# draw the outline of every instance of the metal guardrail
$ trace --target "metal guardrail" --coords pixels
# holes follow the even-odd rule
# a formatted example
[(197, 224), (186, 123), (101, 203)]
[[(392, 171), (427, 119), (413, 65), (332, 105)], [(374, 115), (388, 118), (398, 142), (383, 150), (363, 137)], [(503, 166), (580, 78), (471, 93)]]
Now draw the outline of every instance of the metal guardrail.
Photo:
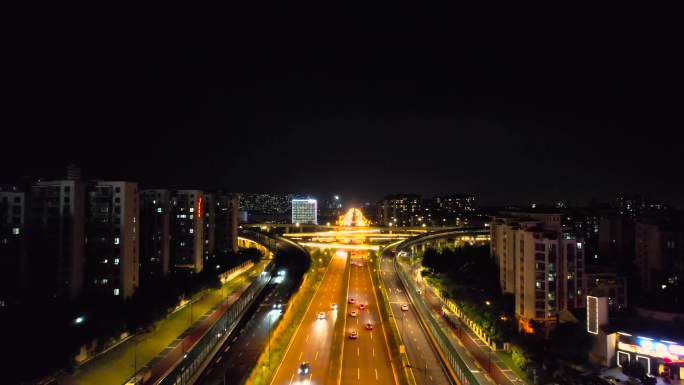
[(397, 250), (405, 249), (411, 246), (423, 243), (428, 241), (454, 236), (458, 236), (469, 235), (473, 236), (482, 235), (490, 235), (490, 231), (489, 228), (483, 227), (465, 227), (461, 228), (444, 230), (426, 233), (409, 238), (398, 244), (395, 248)]
[(397, 272), (402, 282), (407, 289), (408, 294), (419, 313), (419, 315), (425, 322), (430, 332), (439, 346), (447, 361), (460, 384), (465, 385), (481, 385), (472, 373), (451, 343), (449, 339), (432, 315), (430, 310), (420, 297), (412, 281), (406, 274), (395, 257), (394, 261)]

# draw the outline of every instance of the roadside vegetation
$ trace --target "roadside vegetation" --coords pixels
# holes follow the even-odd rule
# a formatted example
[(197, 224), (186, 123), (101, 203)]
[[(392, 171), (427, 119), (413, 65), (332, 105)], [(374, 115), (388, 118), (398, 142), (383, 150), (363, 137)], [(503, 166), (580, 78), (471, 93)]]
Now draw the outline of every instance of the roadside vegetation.
[(154, 280), (141, 279), (141, 285), (131, 297), (125, 300), (119, 297), (96, 295), (94, 290), (84, 289), (85, 295), (77, 304), (41, 297), (40, 282), (26, 292), (23, 303), (8, 309), (0, 310), (0, 322), (5, 330), (13, 330), (5, 338), (3, 348), (13, 352), (4, 363), (13, 369), (5, 371), (9, 377), (5, 379), (8, 383), (36, 380), (60, 370), (71, 372), (77, 367), (74, 358), (85, 344), (93, 355), (107, 348), (120, 339), (122, 335), (153, 332), (159, 326), (159, 322), (167, 317), (183, 299), (196, 299), (210, 291), (221, 287), (218, 275), (248, 260), (260, 260), (261, 254), (257, 249), (244, 249), (236, 254), (231, 253), (215, 255), (205, 262), (206, 269), (202, 273), (191, 275), (172, 275)]
[(562, 378), (572, 378), (577, 368), (586, 363), (592, 341), (582, 325), (570, 322), (560, 323), (545, 340), (543, 333), (527, 334), (518, 332), (514, 309), (515, 304), (513, 296), (501, 293), (499, 282), (499, 270), (490, 256), (488, 246), (472, 246), (467, 244), (453, 249), (434, 250), (430, 248), (417, 258), (409, 258), (410, 263), (420, 262), (423, 268), (421, 274), (427, 282), (460, 307), (466, 316), (483, 328), (488, 335), (498, 343), (509, 342), (511, 351), (497, 353), (521, 377), (528, 380), (534, 377), (533, 373), (543, 381), (554, 381), (562, 383)]
[(258, 276), (263, 269), (265, 262), (262, 262), (227, 282), (222, 287), (206, 290), (196, 294), (192, 301), (192, 305), (187, 305), (155, 323), (147, 332), (141, 333), (122, 343), (106, 353), (91, 360), (77, 368), (73, 376), (73, 381), (78, 384), (120, 385), (134, 374), (134, 369), (139, 369), (156, 356), (191, 325), (191, 312), (193, 322), (223, 301), (226, 295), (245, 288)]

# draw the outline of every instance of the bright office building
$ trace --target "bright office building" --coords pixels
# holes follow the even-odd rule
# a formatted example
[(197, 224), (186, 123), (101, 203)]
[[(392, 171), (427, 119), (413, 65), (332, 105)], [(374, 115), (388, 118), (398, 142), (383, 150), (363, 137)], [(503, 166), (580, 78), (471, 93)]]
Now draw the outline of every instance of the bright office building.
[(317, 224), (317, 200), (313, 199), (292, 199), (292, 223), (307, 224)]

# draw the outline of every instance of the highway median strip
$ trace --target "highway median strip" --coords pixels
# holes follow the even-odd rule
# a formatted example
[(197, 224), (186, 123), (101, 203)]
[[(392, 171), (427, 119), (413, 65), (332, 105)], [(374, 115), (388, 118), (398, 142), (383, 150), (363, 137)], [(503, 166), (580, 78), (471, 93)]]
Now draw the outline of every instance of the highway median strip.
[(380, 276), (380, 263), (382, 259), (381, 252), (376, 258), (371, 274), (374, 289), (379, 302), (378, 304), (383, 324), (386, 326), (385, 330), (389, 330), (387, 334), (391, 360), (399, 364), (403, 370), (399, 370), (398, 380), (400, 385), (416, 385), (416, 381), (409, 366), (409, 361), (406, 352), (401, 352), (402, 340), (398, 327), (392, 313), (389, 297), (384, 283)]

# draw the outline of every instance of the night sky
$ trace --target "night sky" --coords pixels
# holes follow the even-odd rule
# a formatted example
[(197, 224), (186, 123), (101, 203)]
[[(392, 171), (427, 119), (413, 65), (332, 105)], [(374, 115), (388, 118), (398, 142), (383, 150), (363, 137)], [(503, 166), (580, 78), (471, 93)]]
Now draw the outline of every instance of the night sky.
[(62, 177), (64, 167), (71, 161), (83, 167), (84, 177), (132, 180), (147, 186), (184, 186), (233, 191), (340, 192), (351, 201), (374, 200), (389, 192), (446, 193), (474, 192), (486, 203), (565, 199), (580, 202), (595, 197), (606, 199), (620, 192), (638, 192), (678, 204), (684, 203), (682, 139), (682, 24), (676, 11), (665, 9), (626, 8), (625, 2), (601, 8), (543, 8), (511, 2), (507, 5), (465, 6), (425, 1), (416, 6), (405, 2), (271, 2), (133, 2), (65, 1), (61, 2), (19, 2), (7, 14), (2, 77), (1, 182), (11, 182), (23, 175)]

